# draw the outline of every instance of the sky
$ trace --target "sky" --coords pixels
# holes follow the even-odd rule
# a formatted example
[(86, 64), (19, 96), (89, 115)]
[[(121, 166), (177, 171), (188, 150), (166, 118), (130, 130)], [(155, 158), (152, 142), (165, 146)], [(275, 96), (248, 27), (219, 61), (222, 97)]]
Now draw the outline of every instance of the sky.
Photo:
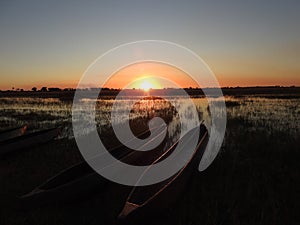
[(122, 68), (111, 76), (105, 83), (104, 87), (113, 87), (122, 89), (127, 88), (133, 88), (137, 89), (146, 87), (156, 89), (167, 88), (190, 87), (200, 87), (188, 74), (181, 70), (176, 67), (168, 65), (163, 63), (149, 62), (144, 62), (142, 63), (136, 63)]
[(292, 85), (300, 86), (300, 1), (296, 0), (236, 1), (231, 0), (223, 1), (210, 0), (182, 1), (173, 0), (147, 1), (54, 1), (32, 1), (2, 0), (0, 4), (0, 90), (16, 88), (30, 89), (34, 86), (61, 87), (76, 87), (83, 73), (94, 60), (107, 51), (121, 44), (141, 40), (161, 40), (170, 41), (185, 46), (199, 55), (208, 65), (216, 76), (221, 86)]

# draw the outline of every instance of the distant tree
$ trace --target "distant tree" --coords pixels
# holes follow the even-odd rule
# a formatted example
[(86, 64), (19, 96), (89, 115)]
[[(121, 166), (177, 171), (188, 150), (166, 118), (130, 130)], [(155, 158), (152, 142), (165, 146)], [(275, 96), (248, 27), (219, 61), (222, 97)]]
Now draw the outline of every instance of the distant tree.
[(53, 92), (58, 92), (62, 90), (59, 88), (48, 88), (48, 91)]
[(43, 92), (47, 92), (48, 88), (47, 90), (47, 87), (42, 87), (41, 90)]
[(76, 89), (70, 88), (67, 88), (63, 89), (63, 91), (74, 91)]
[(34, 86), (31, 90), (35, 92), (37, 91), (37, 88), (35, 87)]

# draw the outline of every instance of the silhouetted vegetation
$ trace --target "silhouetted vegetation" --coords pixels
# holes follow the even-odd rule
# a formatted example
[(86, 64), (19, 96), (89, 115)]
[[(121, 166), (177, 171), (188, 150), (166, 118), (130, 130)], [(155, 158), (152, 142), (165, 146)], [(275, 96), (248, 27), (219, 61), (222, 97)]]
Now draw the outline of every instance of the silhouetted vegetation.
[(58, 92), (63, 91), (59, 88), (48, 88), (48, 91), (53, 92)]
[[(223, 95), (228, 96), (242, 97), (249, 95), (254, 95), (258, 97), (273, 98), (291, 99), (292, 98), (300, 98), (300, 87), (285, 87), (273, 86), (271, 87), (248, 87), (222, 88)], [(61, 89), (56, 87), (46, 88), (48, 87), (43, 87), (38, 91), (32, 88), (32, 91), (24, 91), (20, 92), (20, 89), (15, 90), (11, 91), (0, 91), (0, 97), (29, 97), (52, 98), (58, 98), (65, 101), (71, 101), (73, 100), (76, 89), (70, 88)], [(164, 89), (151, 89), (147, 94), (141, 89), (129, 89), (125, 91), (127, 95), (134, 95), (138, 96), (149, 95), (157, 96), (170, 95), (177, 95), (179, 94), (178, 90), (171, 88)], [(101, 88), (101, 92), (99, 88), (93, 88), (91, 89), (85, 89), (79, 90), (83, 96), (88, 97), (91, 92), (98, 92), (100, 91), (99, 95), (103, 98), (114, 98), (120, 93), (121, 89), (107, 88)], [(192, 87), (183, 89), (192, 97), (205, 97), (204, 92), (209, 95), (214, 93), (214, 88), (208, 88), (204, 89), (204, 91), (198, 88), (190, 88)]]
[(47, 92), (48, 90), (48, 88), (46, 87), (42, 87), (40, 91), (43, 92)]
[[(186, 190), (177, 201), (169, 210), (158, 215), (153, 215), (138, 224), (153, 225), (185, 225), (189, 224), (198, 225), (238, 225), (242, 224), (253, 225), (262, 224), (267, 225), (298, 224), (299, 194), (300, 185), (299, 154), (300, 139), (298, 135), (293, 135), (285, 129), (274, 129), (261, 122), (260, 113), (253, 112), (258, 117), (254, 122), (241, 115), (229, 117), (225, 137), (221, 151), (211, 166), (203, 172), (195, 171), (193, 178), (188, 184)], [(0, 159), (0, 225), (28, 224), (35, 225), (70, 224), (74, 225), (89, 224), (117, 224), (116, 218), (122, 207), (126, 198), (130, 191), (130, 187), (110, 183), (105, 191), (89, 193), (82, 198), (75, 199), (71, 202), (60, 202), (39, 207), (22, 204), (17, 197), (27, 193), (50, 177), (62, 170), (83, 160), (74, 139), (64, 138), (5, 158)], [(4, 116), (11, 115), (15, 118), (32, 122), (34, 130), (34, 120), (42, 120), (43, 127), (49, 120), (61, 120), (60, 125), (67, 127), (70, 123), (69, 118), (64, 118), (54, 114), (28, 112), (20, 115), (15, 111), (4, 108), (1, 112)], [(1, 92), (0, 96), (37, 96), (72, 99), (74, 89), (68, 90), (40, 92), (41, 91), (15, 92)], [(271, 87), (268, 94), (262, 90), (259, 95), (269, 98), (276, 97), (280, 99), (293, 98), (299, 98), (299, 88), (291, 88)], [(244, 94), (252, 90), (229, 89), (228, 93), (236, 90), (238, 94), (232, 94), (238, 98), (230, 97), (226, 102), (228, 109), (233, 111), (239, 107), (243, 107), (246, 101), (253, 101), (252, 98), (244, 98)], [(147, 118), (140, 117), (136, 120), (132, 117), (130, 123), (133, 129), (139, 129), (147, 127)], [(109, 147), (118, 143), (110, 131), (101, 132), (101, 138)], [(169, 114), (162, 111), (158, 112), (151, 108), (153, 115), (149, 113), (149, 117), (166, 115), (166, 122), (170, 121)], [(298, 104), (289, 106), (290, 113), (299, 117)], [(49, 107), (58, 107), (59, 100), (48, 101)], [(4, 104), (9, 104), (9, 98), (4, 98), (0, 101)], [(4, 121), (1, 125), (1, 130), (10, 125)], [(113, 93), (121, 90), (104, 90), (103, 94), (108, 92)], [(132, 114), (137, 110), (141, 110), (137, 104), (132, 110)], [(278, 95), (271, 92), (278, 88)], [(282, 128), (288, 125), (281, 123)], [(149, 100), (156, 99), (149, 96)], [(292, 100), (297, 103), (298, 99)]]

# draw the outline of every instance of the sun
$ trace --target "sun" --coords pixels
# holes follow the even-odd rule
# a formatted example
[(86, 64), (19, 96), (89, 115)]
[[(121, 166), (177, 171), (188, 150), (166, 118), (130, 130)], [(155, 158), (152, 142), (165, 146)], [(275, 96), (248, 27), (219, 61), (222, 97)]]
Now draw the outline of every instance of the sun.
[(127, 88), (132, 89), (138, 89), (142, 90), (149, 93), (150, 89), (160, 89), (162, 88), (162, 84), (158, 81), (156, 77), (150, 76), (141, 76), (141, 77), (136, 79), (130, 83), (127, 87)]
[(149, 91), (152, 87), (153, 89), (153, 84), (150, 82), (146, 80), (145, 80), (140, 84), (140, 88), (144, 90), (145, 91)]

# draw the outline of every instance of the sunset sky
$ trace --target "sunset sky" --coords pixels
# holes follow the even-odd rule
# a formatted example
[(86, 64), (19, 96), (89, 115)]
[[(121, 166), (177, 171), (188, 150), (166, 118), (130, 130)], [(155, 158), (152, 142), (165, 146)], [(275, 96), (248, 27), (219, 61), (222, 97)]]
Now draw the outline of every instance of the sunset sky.
[[(300, 1), (296, 0), (278, 1), (279, 0), (261, 1), (256, 0), (248, 1), (218, 1), (214, 0), (176, 1), (33, 1), (5, 1), (0, 1), (0, 74), (1, 78), (0, 89), (5, 90), (13, 87), (18, 88), (30, 89), (34, 86), (61, 87), (75, 87), (87, 67), (98, 57), (107, 51), (123, 43), (147, 39), (171, 41), (187, 47), (197, 53), (209, 66), (215, 74), (222, 86), (287, 85), (293, 85), (300, 86)], [(172, 75), (182, 85), (188, 85), (188, 81), (179, 81), (181, 76)], [(160, 73), (165, 70), (157, 69), (155, 73)], [(166, 70), (165, 77), (170, 72)], [(112, 83), (115, 87), (118, 83)]]
[[(166, 64), (149, 62), (144, 63), (137, 63), (126, 67), (122, 69), (117, 72), (107, 81), (105, 85), (106, 87), (125, 88), (142, 88), (146, 87), (151, 88), (158, 89), (166, 87), (167, 88), (173, 88), (177, 86), (171, 85), (167, 80), (169, 80), (173, 82), (179, 86), (186, 87), (200, 87), (189, 75), (177, 68)], [(165, 82), (162, 79), (166, 80)], [(154, 77), (158, 77), (157, 79)]]

